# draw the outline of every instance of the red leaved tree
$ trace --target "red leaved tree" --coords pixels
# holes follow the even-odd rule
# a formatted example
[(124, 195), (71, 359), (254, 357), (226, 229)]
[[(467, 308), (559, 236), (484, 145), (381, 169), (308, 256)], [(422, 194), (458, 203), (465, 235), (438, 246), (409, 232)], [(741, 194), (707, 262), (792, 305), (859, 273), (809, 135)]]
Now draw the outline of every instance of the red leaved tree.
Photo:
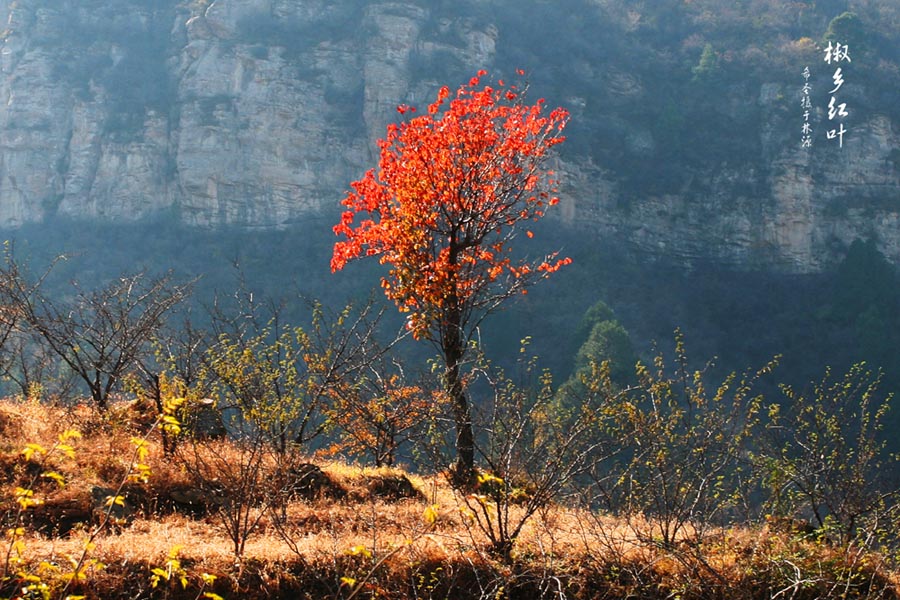
[[(451, 404), (456, 430), (456, 482), (470, 481), (474, 472), (474, 441), (469, 402), (463, 380), (462, 365), (472, 333), (484, 317), (503, 302), (571, 261), (552, 253), (537, 260), (516, 259), (510, 254), (514, 239), (523, 232), (532, 237), (525, 224), (543, 217), (546, 208), (558, 202), (553, 171), (546, 168), (551, 148), (565, 139), (561, 134), (569, 115), (561, 107), (546, 113), (543, 99), (526, 105), (523, 91), (498, 81), (497, 86), (481, 85), (482, 71), (451, 98), (449, 88), (442, 88), (428, 113), (388, 127), (386, 139), (379, 140), (380, 164), (355, 183), (342, 204), (347, 208), (333, 231), (346, 239), (335, 244), (331, 265), (333, 272), (342, 269), (351, 258), (375, 255), (391, 269), (381, 282), (386, 294), (408, 317), (408, 325), (416, 339), (430, 339), (439, 348), (445, 361), (444, 386)], [(398, 110), (402, 115), (415, 110), (402, 105)]]

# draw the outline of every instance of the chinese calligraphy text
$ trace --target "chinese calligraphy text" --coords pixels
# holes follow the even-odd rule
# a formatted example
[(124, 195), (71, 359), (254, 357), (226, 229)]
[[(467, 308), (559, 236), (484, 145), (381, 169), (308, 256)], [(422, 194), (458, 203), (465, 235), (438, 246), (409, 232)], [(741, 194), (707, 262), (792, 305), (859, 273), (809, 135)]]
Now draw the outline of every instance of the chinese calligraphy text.
[(827, 111), (829, 127), (826, 131), (826, 138), (830, 140), (838, 139), (839, 148), (843, 148), (843, 138), (847, 130), (844, 123), (844, 118), (848, 116), (847, 106), (846, 102), (838, 102), (836, 94), (844, 84), (844, 74), (841, 66), (842, 62), (852, 63), (848, 45), (830, 41), (824, 51), (825, 55), (824, 60), (829, 65), (835, 64), (836, 68), (832, 76), (833, 87), (829, 92), (830, 96)]

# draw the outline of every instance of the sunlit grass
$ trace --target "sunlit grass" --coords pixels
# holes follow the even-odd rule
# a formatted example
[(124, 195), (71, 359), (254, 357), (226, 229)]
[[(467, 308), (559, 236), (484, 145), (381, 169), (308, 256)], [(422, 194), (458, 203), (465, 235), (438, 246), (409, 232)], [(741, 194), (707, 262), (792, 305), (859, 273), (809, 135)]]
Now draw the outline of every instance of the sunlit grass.
[[(203, 589), (228, 597), (348, 597), (358, 585), (364, 597), (407, 598), (563, 597), (568, 598), (668, 597), (697, 598), (840, 597), (897, 598), (897, 574), (885, 557), (759, 526), (714, 529), (700, 544), (687, 529), (677, 547), (664, 547), (648, 521), (589, 512), (576, 506), (549, 505), (528, 522), (508, 559), (490, 553), (488, 541), (467, 515), (467, 506), (442, 474), (409, 474), (400, 469), (366, 467), (333, 460), (314, 461), (344, 494), (341, 498), (297, 499), (286, 504), (282, 524), (267, 512), (249, 536), (242, 561), (236, 561), (231, 540), (213, 513), (190, 516), (176, 511), (165, 500), (169, 490), (190, 486), (190, 479), (177, 460), (164, 457), (155, 432), (148, 437), (151, 480), (146, 484), (128, 484), (145, 499), (132, 521), (123, 527), (111, 527), (96, 536), (89, 556), (104, 566), (87, 569), (84, 584), (73, 589), (89, 598), (162, 597), (196, 599)], [(70, 526), (64, 534), (34, 530), (31, 523), (63, 516), (65, 509), (89, 516), (92, 487), (115, 488), (131, 467), (136, 430), (127, 428), (127, 419), (103, 417), (87, 407), (63, 409), (32, 402), (0, 401), (0, 446), (4, 472), (0, 489), (9, 520), (15, 488), (37, 481), (35, 496), (44, 502), (23, 520), (22, 562), (14, 571), (39, 575), (59, 592), (63, 579), (46, 565), (65, 565), (80, 554), (97, 521), (89, 517)], [(32, 462), (63, 474), (65, 487), (41, 479), (20, 453), (26, 444), (39, 444), (49, 452), (61, 432), (74, 427), (83, 431), (72, 459), (60, 454), (32, 456)], [(372, 494), (373, 483), (381, 479), (407, 477), (417, 492), (414, 498), (388, 499)], [(152, 569), (164, 567), (174, 551), (186, 575), (187, 589), (172, 581), (155, 590), (151, 586)], [(221, 441), (214, 451), (237, 461), (237, 448)], [(216, 583), (203, 588), (202, 574), (216, 575)]]

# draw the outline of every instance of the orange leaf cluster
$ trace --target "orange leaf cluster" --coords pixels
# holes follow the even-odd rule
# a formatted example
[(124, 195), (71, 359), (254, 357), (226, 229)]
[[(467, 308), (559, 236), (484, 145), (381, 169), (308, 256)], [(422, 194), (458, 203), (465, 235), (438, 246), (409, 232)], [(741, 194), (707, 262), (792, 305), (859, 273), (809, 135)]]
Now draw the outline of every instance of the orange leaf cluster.
[(329, 392), (331, 401), (327, 410), (330, 421), (343, 433), (339, 439), (321, 452), (327, 456), (346, 454), (353, 456), (371, 456), (376, 466), (392, 466), (400, 445), (409, 440), (417, 427), (428, 420), (430, 415), (441, 410), (445, 403), (444, 396), (439, 392), (429, 392), (416, 385), (404, 385), (399, 375), (391, 375), (380, 380), (376, 386), (370, 386), (342, 383)]
[[(452, 97), (449, 88), (442, 88), (426, 113), (388, 127), (386, 139), (379, 140), (380, 166), (352, 184), (352, 189), (342, 203), (346, 209), (333, 231), (346, 239), (335, 243), (331, 266), (333, 271), (342, 269), (350, 259), (376, 254), (391, 270), (381, 283), (386, 293), (402, 311), (410, 313), (409, 325), (417, 337), (425, 337), (446, 308), (470, 310), (499, 293), (524, 290), (525, 281), (554, 272), (570, 260), (551, 255), (534, 262), (515, 261), (510, 254), (510, 246), (522, 222), (541, 219), (547, 206), (558, 203), (553, 172), (544, 168), (550, 149), (565, 140), (561, 133), (570, 115), (562, 108), (546, 112), (543, 99), (528, 105), (517, 87), (482, 85), (483, 70)], [(403, 105), (402, 114), (412, 110)]]

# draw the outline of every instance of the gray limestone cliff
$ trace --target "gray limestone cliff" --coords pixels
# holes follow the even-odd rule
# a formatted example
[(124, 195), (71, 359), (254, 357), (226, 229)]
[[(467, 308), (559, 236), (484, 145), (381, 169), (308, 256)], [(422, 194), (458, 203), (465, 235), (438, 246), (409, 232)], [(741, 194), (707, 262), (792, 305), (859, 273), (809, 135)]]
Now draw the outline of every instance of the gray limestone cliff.
[[(0, 43), (0, 227), (10, 228), (59, 216), (126, 223), (165, 214), (190, 225), (274, 228), (299, 223), (322, 210), (333, 210), (349, 182), (374, 163), (373, 148), (399, 103), (426, 104), (440, 84), (456, 85), (481, 68), (509, 73), (508, 61), (530, 56), (508, 48), (533, 45), (512, 26), (492, 17), (489, 0), (463, 2), (457, 12), (450, 3), (299, 0), (0, 0), (0, 21), (6, 25)], [(586, 60), (566, 62), (579, 79), (558, 89), (538, 75), (531, 86), (553, 103), (571, 108), (574, 146), (559, 159), (566, 187), (560, 217), (594, 235), (621, 239), (638, 251), (668, 255), (686, 263), (703, 260), (813, 272), (831, 263), (856, 237), (874, 237), (893, 262), (900, 261), (900, 122), (860, 85), (851, 98), (851, 128), (841, 150), (821, 139), (810, 151), (799, 149), (798, 79), (753, 80), (723, 97), (723, 116), (753, 126), (738, 133), (751, 151), (725, 160), (713, 150), (707, 165), (665, 154), (667, 127), (648, 127), (638, 106), (655, 106), (657, 125), (667, 103), (646, 73)], [(625, 37), (641, 28), (641, 14), (616, 8), (616, 3), (592, 2), (608, 27)], [(641, 181), (659, 176), (650, 166), (671, 163), (678, 173), (665, 184), (644, 186)], [(820, 135), (825, 126), (820, 107), (816, 117)], [(900, 102), (896, 90), (888, 93), (888, 104)]]

